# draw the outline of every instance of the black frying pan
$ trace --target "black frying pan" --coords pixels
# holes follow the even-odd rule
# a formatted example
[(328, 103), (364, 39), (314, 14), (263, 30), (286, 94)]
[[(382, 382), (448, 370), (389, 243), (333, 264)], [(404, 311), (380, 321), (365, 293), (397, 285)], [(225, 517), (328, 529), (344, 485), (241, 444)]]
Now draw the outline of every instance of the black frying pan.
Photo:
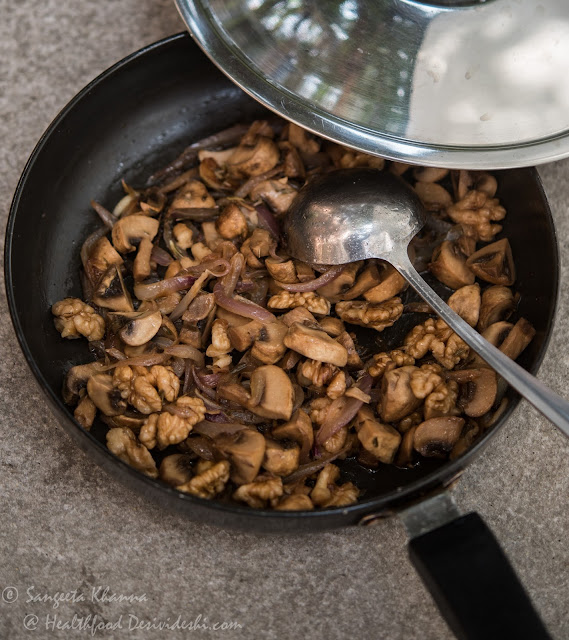
[[(411, 556), (454, 631), (461, 638), (541, 638), (547, 635), (493, 536), (476, 513), (457, 519), (448, 498), (435, 495), (451, 484), (505, 422), (519, 398), (511, 392), (507, 413), (465, 455), (454, 461), (425, 461), (409, 471), (383, 465), (374, 473), (347, 462), (342, 473), (366, 491), (362, 501), (349, 507), (301, 513), (252, 510), (246, 507), (199, 499), (147, 478), (113, 456), (106, 449), (103, 428), (86, 432), (73, 421), (72, 413), (61, 400), (63, 374), (70, 366), (91, 360), (83, 341), (62, 341), (54, 328), (49, 306), (68, 295), (80, 296), (79, 249), (86, 236), (100, 224), (88, 205), (92, 198), (109, 205), (121, 197), (121, 177), (134, 186), (143, 184), (149, 174), (175, 157), (189, 143), (233, 124), (266, 116), (266, 110), (229, 82), (196, 47), (184, 33), (151, 46), (123, 60), (90, 84), (65, 108), (38, 143), (18, 186), (8, 221), (5, 255), (6, 288), (13, 322), (26, 359), (65, 429), (78, 444), (110, 473), (138, 491), (195, 519), (223, 526), (267, 532), (311, 532), (346, 525), (367, 523), (405, 508), (404, 519), (414, 539), (410, 543)], [(516, 289), (522, 294), (518, 312), (537, 328), (536, 337), (519, 362), (535, 373), (547, 346), (557, 298), (558, 260), (555, 232), (546, 199), (534, 168), (498, 172), (499, 196), (509, 212), (504, 230), (511, 242), (518, 270)]]

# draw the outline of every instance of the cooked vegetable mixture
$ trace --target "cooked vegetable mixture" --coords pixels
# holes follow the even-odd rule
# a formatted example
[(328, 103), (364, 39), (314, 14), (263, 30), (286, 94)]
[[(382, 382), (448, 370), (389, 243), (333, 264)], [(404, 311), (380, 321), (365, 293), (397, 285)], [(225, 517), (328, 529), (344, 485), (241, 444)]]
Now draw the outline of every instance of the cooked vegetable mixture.
[[(447, 303), (488, 340), (515, 360), (535, 334), (528, 321), (507, 322), (517, 306), (514, 265), (508, 238), (495, 240), (506, 212), (495, 197), (497, 180), (489, 173), (413, 167), (362, 154), (319, 139), (295, 125), (278, 120), (239, 125), (194, 144), (139, 189), (124, 184), (125, 195), (110, 211), (95, 201), (91, 204), (105, 225), (87, 238), (81, 250), (84, 299), (67, 298), (52, 305), (56, 328), (63, 338), (86, 338), (96, 361), (72, 368), (66, 375), (63, 393), (81, 427), (90, 429), (97, 415), (108, 425), (107, 446), (111, 452), (143, 473), (197, 497), (233, 500), (257, 508), (296, 510), (344, 506), (356, 502), (362, 493), (352, 482), (343, 482), (336, 462), (352, 456), (371, 471), (382, 465), (414, 466), (424, 457), (456, 458), (505, 410), (505, 384), (429, 307), (411, 294), (404, 279), (389, 264), (373, 259), (341, 266), (309, 265), (288, 257), (278, 229), (299, 188), (314, 175), (340, 168), (366, 166), (404, 176), (414, 188), (430, 213), (427, 227), (412, 243), (416, 268), (430, 273), (452, 291)], [(381, 332), (395, 331), (399, 323), (407, 328), (396, 348), (380, 351), (369, 347), (371, 333), (381, 345)]]

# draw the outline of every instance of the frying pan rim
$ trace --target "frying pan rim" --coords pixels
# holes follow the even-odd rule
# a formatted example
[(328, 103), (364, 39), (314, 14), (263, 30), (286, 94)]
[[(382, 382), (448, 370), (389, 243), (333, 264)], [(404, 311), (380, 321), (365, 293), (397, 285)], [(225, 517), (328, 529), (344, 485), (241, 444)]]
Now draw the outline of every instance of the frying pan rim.
[[(60, 395), (53, 391), (44, 377), (26, 340), (16, 305), (11, 261), (14, 231), (21, 197), (27, 187), (28, 178), (36, 161), (49, 141), (70, 112), (113, 75), (124, 71), (139, 59), (174, 45), (193, 45), (206, 62), (213, 64), (191, 39), (187, 32), (181, 32), (154, 42), (130, 54), (109, 67), (90, 82), (71, 99), (52, 121), (40, 138), (26, 163), (16, 188), (9, 212), (6, 229), (4, 259), (5, 285), (9, 311), (19, 345), (35, 378), (65, 430), (74, 436), (83, 450), (95, 447), (98, 451), (97, 464), (103, 464), (98, 460), (102, 454), (107, 462), (104, 468), (116, 466), (115, 476), (127, 476), (140, 493), (145, 493), (145, 486), (152, 487), (151, 493), (164, 491), (171, 505), (177, 500), (190, 507), (194, 504), (244, 517), (253, 524), (267, 519), (284, 521), (310, 518), (315, 520), (340, 516), (352, 520), (358, 516), (389, 511), (394, 506), (417, 499), (436, 488), (443, 486), (459, 475), (462, 471), (488, 444), (495, 435), (507, 422), (520, 399), (517, 394), (512, 400), (504, 416), (485, 436), (459, 458), (446, 464), (422, 477), (395, 489), (379, 497), (365, 498), (350, 506), (321, 510), (294, 512), (252, 509), (248, 507), (200, 498), (179, 492), (169, 486), (144, 475), (116, 457), (99, 441), (74, 420)], [(530, 370), (535, 374), (539, 369), (547, 350), (553, 332), (559, 300), (559, 246), (554, 222), (538, 171), (533, 167), (511, 170), (531, 172), (546, 208), (546, 217), (553, 239), (555, 288), (550, 323), (539, 352)]]

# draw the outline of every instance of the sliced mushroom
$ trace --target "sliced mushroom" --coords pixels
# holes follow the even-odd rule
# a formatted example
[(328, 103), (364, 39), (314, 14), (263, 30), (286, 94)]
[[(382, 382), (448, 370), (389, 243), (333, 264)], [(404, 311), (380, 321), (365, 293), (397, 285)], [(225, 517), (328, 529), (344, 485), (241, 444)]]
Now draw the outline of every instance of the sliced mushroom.
[(535, 335), (536, 331), (529, 321), (523, 318), (521, 318), (513, 327), (499, 347), (502, 352), (513, 360), (516, 360), (519, 356), (529, 344)]
[(367, 301), (375, 303), (383, 302), (399, 294), (406, 286), (407, 282), (395, 268), (387, 263), (384, 263), (383, 268), (380, 274), (381, 278), (381, 282), (366, 291), (363, 296)]
[(346, 350), (348, 355), (347, 364), (347, 368), (352, 369), (359, 370), (363, 368), (363, 362), (357, 351), (354, 340), (350, 334), (346, 331), (343, 331), (336, 339)]
[(358, 427), (357, 436), (363, 447), (371, 454), (381, 462), (385, 464), (390, 464), (393, 462), (401, 441), (401, 434), (391, 426), (372, 420), (367, 419)]
[(448, 377), (462, 385), (461, 394), (459, 398), (458, 405), (467, 416), (472, 417), (479, 417), (487, 413), (492, 407), (496, 399), (497, 391), (497, 378), (496, 374), (492, 369), (486, 368), (470, 369), (452, 371), (448, 373)]
[(314, 315), (304, 307), (300, 306), (295, 308), (279, 317), (279, 320), (289, 327), (296, 323), (301, 323), (310, 326), (318, 326), (318, 323)]
[(462, 287), (453, 293), (449, 298), (447, 302), (448, 306), (452, 309), (471, 326), (475, 327), (478, 321), (481, 305), (481, 301), (480, 286), (477, 284), (473, 284)]
[(251, 399), (249, 403), (249, 409), (256, 414), (267, 418), (287, 420), (291, 419), (294, 401), (294, 391), (290, 378), (281, 368), (274, 365), (266, 365), (258, 368), (252, 373), (250, 382), (251, 394)]
[(480, 311), (477, 328), (479, 332), (485, 331), (490, 325), (502, 320), (507, 320), (515, 308), (515, 300), (513, 292), (507, 287), (500, 285), (494, 285), (485, 290), (482, 294)]
[(260, 175), (270, 170), (276, 166), (279, 161), (280, 156), (278, 148), (271, 139), (263, 136), (258, 136), (255, 146), (239, 146), (230, 157), (226, 161), (227, 167), (230, 173), (239, 177), (247, 177)]
[(467, 267), (478, 277), (493, 284), (511, 286), (515, 280), (515, 268), (510, 244), (507, 238), (503, 239), (485, 246), (470, 256), (466, 262)]
[(135, 281), (139, 282), (148, 278), (152, 272), (151, 261), (151, 255), (153, 247), (153, 244), (151, 240), (147, 238), (142, 238), (138, 250), (133, 266), (133, 276)]
[(101, 371), (106, 365), (102, 362), (93, 362), (88, 364), (78, 365), (73, 367), (66, 373), (63, 389), (63, 399), (66, 404), (73, 404), (78, 398), (82, 390), (86, 388), (87, 382), (92, 375)]
[(444, 458), (453, 449), (461, 434), (464, 423), (464, 418), (446, 416), (442, 417), (432, 418), (423, 422), (416, 427), (413, 444), (416, 451), (425, 457), (431, 457)]
[(512, 323), (504, 321), (500, 321), (492, 324), (482, 332), (482, 336), (495, 347), (501, 345), (513, 327)]
[(376, 264), (372, 262), (365, 267), (360, 274), (352, 287), (343, 293), (338, 301), (347, 301), (356, 299), (372, 288), (382, 282), (382, 275)]
[(159, 469), (159, 478), (163, 481), (172, 486), (178, 486), (190, 481), (193, 475), (192, 466), (192, 457), (187, 454), (173, 454), (164, 458), (161, 463)]
[(158, 231), (159, 225), (159, 221), (148, 216), (136, 214), (119, 219), (114, 225), (112, 231), (112, 238), (113, 244), (117, 251), (124, 253), (134, 251), (136, 247), (143, 238), (153, 240)]
[(170, 206), (170, 212), (176, 209), (193, 208), (211, 208), (215, 207), (215, 200), (209, 194), (205, 185), (200, 180), (190, 179), (183, 187), (177, 191), (175, 196)]
[(266, 180), (261, 182), (252, 189), (249, 195), (252, 201), (256, 201), (261, 200), (267, 203), (272, 210), (278, 214), (285, 213), (288, 209), (296, 196), (297, 190), (293, 186), (288, 183), (288, 177)]
[(295, 323), (289, 328), (287, 333), (284, 338), (284, 342), (285, 346), (311, 359), (319, 362), (328, 363), (341, 367), (347, 365), (348, 355), (346, 348), (323, 331), (307, 327), (299, 323)]
[(445, 209), (453, 204), (452, 196), (450, 194), (443, 186), (434, 182), (416, 182), (414, 189), (427, 211), (437, 212)]
[(114, 248), (106, 236), (102, 236), (95, 244), (91, 250), (87, 259), (84, 265), (85, 270), (90, 282), (94, 284), (98, 282), (103, 274), (112, 266), (118, 266), (122, 265), (124, 261), (118, 252)]
[(417, 166), (413, 170), (413, 176), (417, 181), (427, 183), (439, 182), (447, 176), (450, 170), (444, 168), (428, 167)]
[(109, 313), (109, 316), (113, 316), (123, 325), (119, 332), (121, 339), (127, 344), (131, 346), (140, 346), (145, 344), (157, 334), (162, 325), (162, 315), (160, 311), (147, 311), (141, 312)]
[(238, 326), (230, 326), (227, 331), (227, 334), (233, 348), (239, 351), (244, 351), (249, 348), (258, 337), (263, 329), (265, 325), (257, 320), (252, 320)]
[(480, 431), (480, 428), (474, 420), (469, 420), (463, 429), (462, 433), (450, 453), (449, 459), (453, 460), (459, 457), (472, 446), (476, 438)]
[(335, 318), (328, 316), (326, 316), (319, 321), (319, 324), (322, 330), (332, 337), (336, 338), (342, 334), (345, 330), (344, 324), (339, 318)]
[(298, 468), (300, 448), (295, 444), (279, 442), (271, 439), (266, 439), (266, 445), (262, 467), (271, 474), (284, 477), (289, 475)]
[(113, 386), (113, 379), (111, 375), (100, 373), (90, 377), (87, 383), (87, 392), (92, 401), (101, 412), (108, 416), (120, 415), (126, 411), (126, 403), (123, 399), (119, 390)]
[(292, 416), (290, 421), (277, 427), (272, 430), (272, 436), (277, 439), (288, 439), (297, 443), (300, 447), (300, 455), (299, 460), (300, 464), (304, 464), (308, 462), (310, 457), (310, 452), (314, 442), (314, 433), (311, 420), (307, 413), (299, 408)]
[(101, 307), (117, 311), (129, 312), (134, 310), (130, 296), (127, 291), (124, 284), (121, 272), (119, 267), (112, 266), (102, 278), (96, 290), (93, 295), (93, 303)]
[(410, 385), (412, 373), (417, 370), (417, 367), (411, 366), (403, 366), (389, 371), (384, 374), (382, 381), (381, 398), (378, 407), (378, 411), (381, 417), (384, 422), (395, 422), (402, 419), (420, 406), (421, 400), (414, 395)]
[(265, 259), (265, 266), (273, 279), (279, 282), (290, 284), (298, 282), (295, 265), (292, 259), (282, 262), (270, 257)]
[(264, 364), (274, 364), (279, 361), (286, 351), (286, 347), (283, 341), (288, 329), (284, 323), (276, 321), (271, 323), (264, 324), (261, 329), (257, 334), (251, 352), (252, 356)]
[(332, 302), (336, 302), (346, 298), (342, 297), (354, 284), (358, 270), (362, 264), (362, 261), (348, 264), (334, 280), (316, 290), (318, 293)]
[(446, 240), (433, 252), (431, 264), (430, 262), (429, 268), (435, 277), (444, 284), (454, 289), (458, 289), (467, 285), (473, 284), (475, 280), (475, 276), (468, 266), (466, 257), (458, 247), (456, 243)]
[(395, 465), (399, 467), (408, 467), (412, 465), (414, 446), (414, 437), (418, 425), (415, 425), (406, 431), (403, 435), (400, 447), (395, 460)]
[(239, 485), (249, 483), (253, 481), (257, 475), (261, 466), (264, 456), (266, 443), (264, 436), (257, 431), (250, 429), (244, 429), (230, 435), (223, 435), (216, 438), (215, 443), (218, 450), (224, 455), (228, 457), (231, 464), (231, 480)]

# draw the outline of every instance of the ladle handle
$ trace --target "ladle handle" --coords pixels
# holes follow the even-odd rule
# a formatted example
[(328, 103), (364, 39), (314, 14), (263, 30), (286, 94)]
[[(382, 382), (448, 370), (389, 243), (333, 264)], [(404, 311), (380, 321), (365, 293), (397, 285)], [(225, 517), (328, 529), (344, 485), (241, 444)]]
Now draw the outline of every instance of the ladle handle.
[(390, 256), (393, 265), (437, 314), (457, 334), (491, 367), (527, 400), (565, 434), (569, 438), (569, 403), (551, 390), (494, 346), (486, 340), (446, 304), (423, 279), (413, 266), (407, 255)]

